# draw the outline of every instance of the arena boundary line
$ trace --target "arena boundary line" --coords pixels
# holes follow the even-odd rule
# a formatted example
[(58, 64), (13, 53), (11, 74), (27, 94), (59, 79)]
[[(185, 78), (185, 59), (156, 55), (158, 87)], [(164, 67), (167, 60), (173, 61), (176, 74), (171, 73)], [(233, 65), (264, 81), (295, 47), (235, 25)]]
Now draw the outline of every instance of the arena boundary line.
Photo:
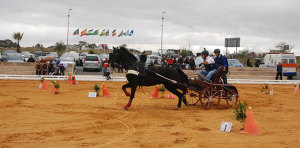
[[(233, 84), (299, 84), (300, 82), (300, 80), (264, 80), (244, 79), (228, 79), (228, 83)], [(67, 80), (67, 76), (58, 76), (44, 75), (40, 76), (34, 75), (14, 75), (0, 74), (0, 79), (5, 80), (40, 80), (41, 78), (42, 77), (46, 79), (47, 80)], [(125, 82), (127, 81), (126, 77), (115, 77), (111, 76), (112, 79), (110, 80), (106, 80), (106, 77), (105, 77), (98, 75), (75, 75), (77, 81), (99, 81), (116, 82), (114, 81), (121, 82)]]

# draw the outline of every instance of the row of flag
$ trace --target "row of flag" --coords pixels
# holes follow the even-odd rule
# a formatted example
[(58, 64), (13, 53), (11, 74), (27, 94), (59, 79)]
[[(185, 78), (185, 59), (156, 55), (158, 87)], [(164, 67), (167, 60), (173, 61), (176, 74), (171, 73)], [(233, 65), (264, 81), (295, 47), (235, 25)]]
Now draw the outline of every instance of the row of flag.
[[(80, 32), (78, 28), (77, 30), (74, 31), (73, 35), (79, 35), (80, 33), (80, 37), (87, 35), (95, 35), (106, 36), (110, 36), (110, 32), (109, 29), (105, 30), (104, 28), (100, 34), (99, 33), (99, 29), (94, 30), (92, 29), (89, 30), (85, 29), (84, 30)], [(127, 30), (126, 32), (123, 32), (123, 30), (119, 33), (118, 37), (125, 36), (132, 36), (134, 32), (133, 30), (129, 31), (131, 30)], [(111, 33), (111, 34), (113, 37), (117, 35), (116, 29), (114, 29)]]

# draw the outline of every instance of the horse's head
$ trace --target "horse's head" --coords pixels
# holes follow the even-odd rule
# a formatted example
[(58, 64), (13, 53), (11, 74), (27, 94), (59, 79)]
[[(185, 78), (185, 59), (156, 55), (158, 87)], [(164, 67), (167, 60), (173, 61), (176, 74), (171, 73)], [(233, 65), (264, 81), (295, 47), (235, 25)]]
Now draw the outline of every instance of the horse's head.
[(110, 64), (118, 63), (119, 65), (121, 62), (121, 58), (120, 57), (121, 53), (120, 55), (120, 50), (117, 46), (117, 48), (113, 47), (113, 52), (111, 56)]

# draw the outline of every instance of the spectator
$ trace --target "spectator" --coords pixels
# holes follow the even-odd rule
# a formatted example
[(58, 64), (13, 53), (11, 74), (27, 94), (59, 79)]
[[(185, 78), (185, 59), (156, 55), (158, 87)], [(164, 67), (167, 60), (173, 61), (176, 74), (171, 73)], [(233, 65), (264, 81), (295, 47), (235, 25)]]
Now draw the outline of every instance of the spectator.
[(276, 68), (277, 70), (276, 79), (277, 81), (279, 76), (280, 76), (280, 80), (282, 80), (282, 73), (283, 69), (281, 64), (280, 61)]
[(178, 63), (178, 67), (181, 69), (183, 69), (183, 60), (182, 56), (179, 56), (178, 62), (176, 63)]
[(201, 66), (200, 65), (200, 69), (203, 69), (201, 68), (205, 67), (205, 70), (201, 70), (198, 73), (199, 75), (199, 80), (203, 74), (204, 75), (206, 79), (210, 80), (213, 74), (215, 73), (216, 69), (216, 65), (214, 59), (211, 57), (207, 55), (209, 55), (208, 51), (204, 50), (202, 53), (203, 62)]
[(223, 72), (221, 77), (222, 77), (224, 84), (227, 84), (227, 78), (226, 74), (228, 73), (228, 66), (226, 57), (225, 57), (221, 54), (220, 53), (220, 49), (215, 49), (214, 52), (216, 57), (215, 59), (216, 67), (219, 68), (220, 66), (224, 66)]
[(26, 61), (29, 62), (35, 62), (35, 61), (32, 55), (30, 55), (30, 58)]
[(177, 68), (177, 62), (176, 58), (173, 58), (173, 63), (172, 68)]
[(59, 67), (60, 75), (65, 75), (64, 70), (65, 72), (65, 66), (64, 68), (63, 63), (61, 63)]
[(148, 66), (151, 67), (155, 66), (154, 65), (153, 60), (150, 60), (150, 62)]
[(141, 56), (140, 54), (140, 61), (143, 63), (145, 63), (147, 59), (147, 55), (145, 54), (145, 50), (142, 54)]
[(42, 67), (43, 75), (46, 75), (48, 70), (48, 66), (47, 62), (44, 62)]
[(260, 61), (258, 60), (256, 60), (255, 65), (255, 67), (259, 67), (260, 63)]
[(173, 67), (173, 57), (170, 57), (168, 60), (168, 69), (170, 66)]
[(193, 57), (191, 57), (190, 62), (190, 64), (191, 70), (195, 71), (195, 61)]
[(41, 63), (39, 62), (41, 61), (36, 61), (35, 70), (36, 68), (36, 75), (41, 75), (42, 67)]
[(252, 67), (252, 65), (249, 58), (248, 57), (247, 63), (247, 67)]
[(54, 65), (52, 61), (51, 60), (48, 66), (48, 73), (49, 75), (53, 75), (54, 67)]
[(162, 64), (162, 68), (163, 67), (167, 65), (167, 60), (165, 55), (164, 55), (161, 60)]
[(154, 64), (158, 64), (158, 58), (155, 58), (154, 63)]
[(188, 69), (190, 62), (190, 60), (187, 56), (184, 62), (185, 64), (185, 68)]
[(105, 58), (105, 59), (102, 64), (102, 72), (104, 77), (106, 75), (104, 74), (108, 72), (108, 68), (109, 64), (108, 58)]

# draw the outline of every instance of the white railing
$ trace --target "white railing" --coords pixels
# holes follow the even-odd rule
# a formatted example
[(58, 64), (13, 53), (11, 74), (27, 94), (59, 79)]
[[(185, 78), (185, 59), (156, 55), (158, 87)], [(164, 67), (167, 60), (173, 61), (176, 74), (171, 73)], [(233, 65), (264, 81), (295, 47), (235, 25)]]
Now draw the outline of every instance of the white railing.
[[(300, 80), (269, 80), (241, 79), (228, 79), (228, 83), (233, 84), (299, 84), (300, 82)], [(66, 76), (61, 76), (41, 75), (42, 76), (34, 75), (14, 75), (0, 74), (0, 79), (9, 80), (40, 80), (41, 78), (42, 77), (46, 79), (47, 80), (67, 80), (68, 77)], [(126, 77), (114, 77), (112, 75), (110, 80), (106, 80), (106, 77), (101, 76), (97, 75), (75, 75), (77, 81), (114, 81), (123, 82), (127, 81)]]

